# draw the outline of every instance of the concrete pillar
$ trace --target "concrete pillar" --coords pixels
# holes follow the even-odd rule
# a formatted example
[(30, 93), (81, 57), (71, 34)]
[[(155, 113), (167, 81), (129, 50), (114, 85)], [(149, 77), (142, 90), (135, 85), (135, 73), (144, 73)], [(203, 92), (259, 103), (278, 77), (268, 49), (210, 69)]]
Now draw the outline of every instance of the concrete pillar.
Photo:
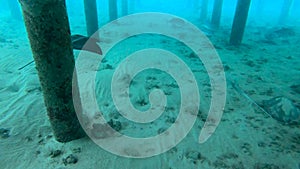
[(206, 0), (202, 0), (201, 4), (200, 19), (201, 22), (205, 22), (207, 20), (208, 6), (208, 2), (210, 1)]
[(124, 16), (128, 15), (128, 0), (122, 0), (122, 16)]
[(212, 15), (212, 19), (211, 21), (212, 25), (214, 28), (218, 28), (220, 24), (220, 21), (222, 12), (223, 0), (215, 0), (214, 3), (213, 11)]
[(109, 15), (110, 21), (116, 20), (118, 18), (117, 9), (117, 0), (109, 0)]
[(92, 36), (96, 31), (97, 33), (98, 27), (98, 22), (97, 5), (96, 0), (84, 0), (85, 17), (86, 19), (87, 34), (88, 36)]
[(230, 40), (230, 44), (233, 45), (239, 45), (241, 44), (245, 28), (248, 16), (248, 12), (250, 7), (251, 0), (238, 0), (236, 8), (235, 15), (232, 27), (231, 35)]
[(284, 0), (282, 7), (280, 16), (279, 20), (279, 24), (285, 24), (286, 21), (289, 16), (291, 7), (293, 3), (293, 0)]
[(47, 112), (56, 140), (60, 142), (66, 142), (83, 137), (85, 134), (80, 125), (75, 112), (72, 96), (72, 81), (74, 66), (75, 66), (71, 41), (69, 24), (64, 0), (19, 0), (21, 4), (25, 23), (36, 67), (40, 81), (44, 98), (44, 102), (47, 109)]

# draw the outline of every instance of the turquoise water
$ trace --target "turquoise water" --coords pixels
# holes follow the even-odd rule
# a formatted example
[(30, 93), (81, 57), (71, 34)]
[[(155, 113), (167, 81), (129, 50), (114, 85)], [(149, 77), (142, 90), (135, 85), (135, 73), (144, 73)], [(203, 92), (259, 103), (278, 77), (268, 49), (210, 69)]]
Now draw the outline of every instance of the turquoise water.
[[(73, 49), (77, 71), (81, 103), (72, 102), (76, 106), (82, 106), (83, 112), (72, 111), (74, 119), (78, 119), (87, 136), (65, 143), (57, 142), (54, 127), (50, 120), (66, 118), (63, 111), (53, 116), (47, 111), (45, 103), (56, 105), (55, 101), (48, 101), (39, 78), (38, 66), (34, 61), (30, 43), (19, 3), (15, 0), (2, 2), (0, 9), (0, 70), (0, 168), (149, 168), (176, 169), (184, 168), (293, 169), (300, 169), (300, 17), (299, 0), (252, 0), (250, 6), (246, 25), (241, 44), (237, 45), (229, 44), (238, 0), (223, 0), (219, 26), (215, 26), (212, 22), (215, 1), (209, 0), (205, 6), (205, 0), (117, 0), (114, 10), (109, 9), (109, 0), (97, 0), (97, 16), (99, 32), (93, 35), (93, 44), (101, 48), (101, 54), (91, 50), (83, 1), (66, 0), (66, 7), (68, 18), (71, 35), (80, 35), (72, 41)], [(53, 35), (41, 49), (49, 47), (58, 41), (52, 40), (63, 28), (45, 24)], [(72, 46), (57, 45), (57, 49), (70, 49)], [(199, 141), (201, 132), (206, 133), (204, 142)], [(50, 67), (49, 71), (59, 68), (64, 68), (65, 64), (61, 64), (57, 67)], [(63, 89), (54, 93), (64, 98)], [(109, 17), (114, 15), (120, 19), (116, 22)], [(57, 74), (55, 81), (61, 79), (63, 74)], [(67, 63), (62, 54), (59, 62)], [(289, 4), (284, 15), (284, 3)], [(32, 41), (39, 41), (39, 35)], [(62, 126), (61, 130), (71, 126)], [(71, 103), (68, 99), (64, 104)], [(44, 54), (45, 59), (49, 54)]]

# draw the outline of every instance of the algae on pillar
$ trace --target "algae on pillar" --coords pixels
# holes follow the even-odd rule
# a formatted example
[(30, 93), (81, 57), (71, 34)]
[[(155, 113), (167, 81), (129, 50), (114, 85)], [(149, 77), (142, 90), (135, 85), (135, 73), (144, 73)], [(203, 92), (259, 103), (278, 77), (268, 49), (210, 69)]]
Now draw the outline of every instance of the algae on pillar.
[(214, 3), (213, 11), (212, 15), (212, 19), (211, 21), (212, 25), (214, 28), (218, 28), (220, 24), (221, 14), (222, 12), (223, 0), (215, 0)]
[(73, 72), (75, 65), (71, 41), (69, 23), (64, 0), (19, 0), (21, 4), (25, 23), (36, 67), (40, 81), (44, 98), (44, 102), (47, 109), (47, 112), (56, 140), (60, 142), (66, 142), (83, 137), (85, 134), (80, 125), (75, 112), (72, 96), (72, 82)]
[(116, 20), (118, 18), (117, 9), (117, 1), (115, 0), (109, 0), (109, 17), (110, 21)]
[(231, 35), (230, 40), (230, 44), (233, 45), (239, 45), (241, 44), (245, 28), (248, 16), (248, 12), (250, 7), (251, 1), (252, 0), (238, 0), (236, 8), (235, 15), (232, 27)]
[(87, 34), (88, 36), (92, 36), (94, 33), (98, 31), (98, 22), (97, 5), (96, 0), (84, 0), (85, 17), (86, 19)]

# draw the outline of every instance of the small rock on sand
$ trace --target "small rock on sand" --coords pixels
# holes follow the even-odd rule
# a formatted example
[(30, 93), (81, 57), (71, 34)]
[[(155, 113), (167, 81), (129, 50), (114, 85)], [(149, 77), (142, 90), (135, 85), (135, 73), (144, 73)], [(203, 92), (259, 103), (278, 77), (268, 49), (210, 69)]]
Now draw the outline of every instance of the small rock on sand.
[(1, 128), (0, 129), (0, 137), (4, 139), (9, 137), (10, 136), (9, 132), (10, 134), (10, 130), (9, 129)]
[(78, 161), (78, 160), (77, 156), (76, 156), (72, 154), (71, 154), (65, 158), (63, 158), (63, 161), (64, 165), (73, 164), (77, 163)]
[(62, 151), (60, 150), (54, 150), (56, 151), (52, 151), (50, 154), (51, 158), (54, 158), (62, 154)]

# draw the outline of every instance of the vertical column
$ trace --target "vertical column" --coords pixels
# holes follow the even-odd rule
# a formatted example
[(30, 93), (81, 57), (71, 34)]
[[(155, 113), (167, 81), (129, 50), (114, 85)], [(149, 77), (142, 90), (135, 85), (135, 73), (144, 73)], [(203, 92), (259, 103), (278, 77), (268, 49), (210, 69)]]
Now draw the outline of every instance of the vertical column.
[(128, 0), (122, 0), (122, 16), (124, 16), (128, 15)]
[(84, 0), (85, 17), (86, 19), (87, 34), (88, 36), (92, 36), (98, 29), (98, 22), (97, 5), (96, 0)]
[(56, 140), (60, 142), (67, 142), (84, 136), (85, 134), (81, 127), (76, 115), (72, 98), (72, 81), (74, 66), (74, 60), (69, 27), (68, 18), (66, 10), (65, 1), (63, 0), (19, 0), (21, 4), (22, 9), (27, 32), (30, 42), (33, 55), (41, 85), (44, 98), (44, 102), (47, 109), (47, 112)]
[(207, 18), (208, 8), (208, 2), (210, 1), (206, 0), (202, 0), (201, 5), (201, 6), (200, 21), (203, 22), (205, 22)]
[(109, 13), (110, 21), (116, 20), (118, 18), (117, 9), (117, 1), (115, 0), (109, 0)]
[(231, 35), (230, 40), (230, 44), (233, 45), (239, 45), (241, 44), (245, 28), (248, 16), (248, 12), (250, 7), (251, 1), (252, 0), (238, 0), (236, 8), (235, 15), (232, 27)]
[(220, 24), (221, 15), (222, 11), (223, 0), (215, 0), (214, 3), (213, 11), (212, 16), (212, 21), (211, 19), (212, 25), (213, 27), (218, 28)]
[(279, 20), (279, 24), (284, 24), (289, 16), (291, 7), (293, 2), (293, 0), (284, 0), (282, 7), (280, 16)]

